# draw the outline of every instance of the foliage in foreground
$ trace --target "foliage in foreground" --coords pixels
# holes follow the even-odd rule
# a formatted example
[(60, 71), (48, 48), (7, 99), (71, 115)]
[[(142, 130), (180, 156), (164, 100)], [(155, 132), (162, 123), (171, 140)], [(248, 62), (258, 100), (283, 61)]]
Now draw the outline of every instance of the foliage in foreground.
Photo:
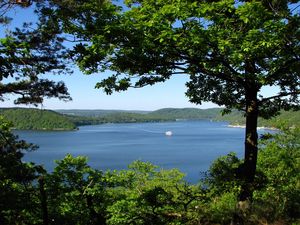
[(87, 158), (82, 156), (76, 157), (68, 155), (63, 159), (56, 161), (57, 165), (53, 172), (47, 173), (40, 167), (20, 161), (24, 150), (30, 150), (33, 146), (18, 140), (9, 132), (9, 124), (2, 120), (1, 127), (0, 184), (1, 188), (0, 224), (47, 224), (82, 225), (91, 224), (104, 225), (145, 224), (149, 225), (182, 224), (229, 224), (232, 220), (241, 221), (245, 224), (265, 224), (280, 221), (284, 224), (291, 224), (300, 219), (299, 201), (300, 189), (300, 134), (299, 129), (289, 130), (275, 136), (271, 139), (264, 140), (258, 163), (258, 172), (252, 205), (247, 210), (237, 206), (237, 198), (241, 185), (237, 171), (242, 163), (233, 153), (219, 158), (212, 165), (207, 173), (207, 176), (196, 185), (189, 184), (184, 181), (184, 174), (176, 169), (168, 170), (161, 169), (147, 162), (136, 161), (131, 164), (127, 170), (115, 171), (101, 171), (91, 168), (87, 163)]

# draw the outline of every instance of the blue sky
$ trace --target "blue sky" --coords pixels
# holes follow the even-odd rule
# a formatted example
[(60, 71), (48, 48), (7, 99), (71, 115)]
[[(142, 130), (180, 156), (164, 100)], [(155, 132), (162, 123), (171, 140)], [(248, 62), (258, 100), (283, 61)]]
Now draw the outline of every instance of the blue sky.
[[(100, 81), (102, 77), (106, 77), (109, 73), (89, 75), (83, 75), (77, 68), (72, 75), (49, 75), (48, 78), (57, 81), (61, 80), (65, 82), (74, 101), (66, 102), (60, 101), (56, 99), (46, 99), (41, 107), (48, 109), (113, 109), (136, 110), (154, 110), (167, 107), (178, 108), (190, 107), (205, 108), (217, 107), (217, 105), (210, 103), (204, 103), (201, 105), (197, 105), (190, 103), (185, 95), (186, 88), (185, 84), (188, 79), (188, 75), (178, 75), (174, 76), (169, 80), (164, 83), (157, 84), (153, 86), (146, 87), (139, 89), (131, 89), (125, 92), (115, 93), (111, 95), (107, 95), (100, 89), (95, 89), (94, 87), (96, 83)], [(29, 18), (34, 20), (34, 16), (31, 9), (19, 9), (10, 11), (10, 15), (13, 19), (13, 21), (8, 27), (0, 27), (0, 36), (4, 34), (4, 29), (9, 29), (20, 25)], [(16, 106), (13, 104), (14, 96), (6, 96), (8, 97), (5, 102), (1, 102), (1, 107), (12, 107)], [(276, 89), (268, 87), (263, 89), (264, 95), (269, 95), (275, 91)]]
[[(190, 103), (185, 95), (186, 88), (185, 83), (188, 79), (188, 77), (183, 75), (174, 76), (173, 78), (163, 83), (139, 89), (129, 89), (128, 91), (106, 95), (103, 90), (94, 88), (95, 84), (100, 81), (102, 76), (105, 78), (106, 74), (83, 75), (80, 71), (77, 70), (71, 75), (48, 76), (57, 81), (63, 80), (66, 84), (73, 99), (73, 101), (67, 102), (60, 101), (56, 99), (46, 99), (42, 107), (48, 109), (113, 109), (136, 110), (154, 110), (167, 107), (179, 108), (188, 107), (209, 108), (217, 106), (211, 103), (205, 103), (201, 105), (197, 105)], [(10, 96), (10, 100), (1, 103), (1, 107), (14, 107), (13, 100), (13, 96)]]
[[(80, 108), (123, 109), (153, 110), (168, 107), (178, 108), (185, 107), (200, 107), (205, 108), (214, 107), (215, 105), (206, 103), (201, 106), (197, 106), (194, 104), (189, 103), (188, 99), (185, 95), (186, 88), (184, 83), (188, 80), (186, 76), (175, 76), (166, 82), (138, 89), (134, 89), (132, 88), (127, 91), (118, 93), (114, 93), (111, 95), (107, 95), (100, 89), (94, 89), (95, 83), (101, 79), (101, 74), (86, 76), (87, 75), (73, 74), (73, 77), (65, 80), (74, 101), (66, 104), (65, 106), (69, 105), (70, 108)], [(51, 104), (58, 106), (61, 103), (51, 100)]]

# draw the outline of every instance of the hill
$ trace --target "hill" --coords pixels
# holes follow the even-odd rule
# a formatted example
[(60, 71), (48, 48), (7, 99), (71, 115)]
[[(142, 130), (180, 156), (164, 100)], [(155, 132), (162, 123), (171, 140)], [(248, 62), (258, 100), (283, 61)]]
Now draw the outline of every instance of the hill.
[[(112, 113), (101, 115), (103, 116), (84, 116), (64, 115), (67, 117), (77, 126), (90, 125), (100, 124), (107, 123), (127, 123), (146, 122), (156, 122), (169, 121), (173, 120), (169, 118), (165, 118), (161, 116), (153, 116), (146, 114), (135, 113), (125, 112), (112, 112)], [(84, 114), (87, 115), (89, 114)]]
[(154, 116), (158, 116), (171, 119), (212, 119), (216, 117), (216, 116), (220, 114), (221, 110), (220, 108), (203, 109), (193, 108), (165, 108), (163, 109), (157, 110), (150, 113), (148, 115)]
[[(270, 127), (279, 128), (282, 126), (294, 127), (292, 126), (300, 127), (300, 111), (281, 111), (280, 115), (279, 115), (268, 120), (263, 119), (259, 118), (258, 122), (258, 126), (265, 127)], [(221, 121), (226, 121), (230, 123), (232, 125), (244, 125), (245, 123), (245, 117), (244, 117), (242, 112), (237, 111), (233, 111), (233, 112), (227, 115), (222, 116), (220, 115), (216, 117), (216, 120)]]
[(76, 129), (76, 125), (72, 122), (65, 116), (56, 112), (48, 110), (33, 109), (23, 108), (10, 108), (6, 109), (2, 108), (0, 111), (0, 115), (4, 116), (8, 120), (12, 121), (15, 129), (30, 130), (72, 130)]
[(76, 109), (59, 109), (54, 111), (66, 115), (75, 116), (94, 117), (100, 117), (112, 114), (119, 113), (132, 113), (141, 114), (145, 114), (149, 113), (149, 111), (133, 110), (106, 110), (98, 109), (94, 110)]
[[(221, 108), (204, 109), (190, 108), (165, 108), (150, 112), (142, 111), (103, 110), (60, 110), (57, 112), (47, 110), (20, 108), (4, 108), (0, 110), (0, 115), (2, 115), (9, 120), (13, 122), (16, 129), (41, 130), (71, 130), (76, 129), (77, 126), (101, 124), (106, 123), (125, 123), (148, 122), (157, 122), (183, 120), (191, 120), (206, 119), (220, 121), (227, 121), (233, 125), (245, 125), (245, 119), (240, 111), (234, 111), (230, 114), (221, 116)], [(280, 128), (282, 125), (289, 126), (300, 126), (300, 111), (283, 111), (280, 115), (269, 120), (259, 119), (259, 126)]]
[[(88, 125), (106, 123), (123, 123), (146, 122), (155, 122), (172, 121), (188, 119), (213, 119), (219, 114), (221, 109), (216, 108), (214, 109), (208, 109), (186, 108), (181, 109), (177, 108), (166, 108), (158, 110), (152, 112), (140, 111), (122, 111), (112, 110), (108, 111), (96, 110), (78, 110), (80, 111), (72, 110), (68, 111), (68, 113), (75, 113), (66, 115), (72, 122), (78, 126), (84, 125)], [(79, 114), (82, 116), (77, 116)], [(58, 112), (62, 112), (61, 110)]]
[(213, 119), (220, 113), (220, 109), (208, 109), (186, 108), (181, 109), (175, 108), (166, 108), (150, 112), (146, 111), (106, 110), (59, 110), (55, 111), (35, 109), (19, 108), (9, 108), (5, 109), (0, 109), (0, 112), (4, 117), (13, 122), (16, 129), (41, 130), (71, 130), (76, 128), (76, 126), (89, 125), (108, 123), (124, 123), (147, 122), (153, 122), (174, 121), (182, 119)]

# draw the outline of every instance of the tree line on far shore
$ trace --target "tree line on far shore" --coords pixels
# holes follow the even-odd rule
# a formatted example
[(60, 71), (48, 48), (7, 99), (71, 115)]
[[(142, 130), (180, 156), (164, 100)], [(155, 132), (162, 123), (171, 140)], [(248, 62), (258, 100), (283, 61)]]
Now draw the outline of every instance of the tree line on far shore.
[[(182, 120), (199, 120), (203, 119), (217, 121), (226, 121), (233, 125), (245, 125), (245, 118), (241, 112), (235, 111), (223, 116), (221, 114), (222, 109), (220, 108), (207, 109), (185, 108), (181, 109), (171, 108), (162, 109), (150, 112), (123, 111), (111, 110), (106, 112), (104, 111), (83, 110), (83, 112), (70, 110), (57, 112), (49, 110), (44, 110), (29, 108), (9, 108), (5, 109), (0, 109), (0, 115), (13, 122), (13, 126), (15, 129), (28, 130), (74, 130), (79, 126), (90, 125), (94, 125), (108, 123), (125, 123), (148, 122), (160, 122)], [(283, 111), (280, 115), (269, 120), (259, 119), (259, 126), (274, 128), (289, 127), (296, 126), (300, 126), (300, 111)]]

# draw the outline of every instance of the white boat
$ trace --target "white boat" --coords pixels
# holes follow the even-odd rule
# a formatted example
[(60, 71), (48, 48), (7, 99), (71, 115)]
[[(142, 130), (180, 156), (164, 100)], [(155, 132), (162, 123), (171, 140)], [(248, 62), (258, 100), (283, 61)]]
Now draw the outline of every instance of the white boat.
[(165, 134), (167, 136), (172, 136), (172, 131), (166, 131)]

